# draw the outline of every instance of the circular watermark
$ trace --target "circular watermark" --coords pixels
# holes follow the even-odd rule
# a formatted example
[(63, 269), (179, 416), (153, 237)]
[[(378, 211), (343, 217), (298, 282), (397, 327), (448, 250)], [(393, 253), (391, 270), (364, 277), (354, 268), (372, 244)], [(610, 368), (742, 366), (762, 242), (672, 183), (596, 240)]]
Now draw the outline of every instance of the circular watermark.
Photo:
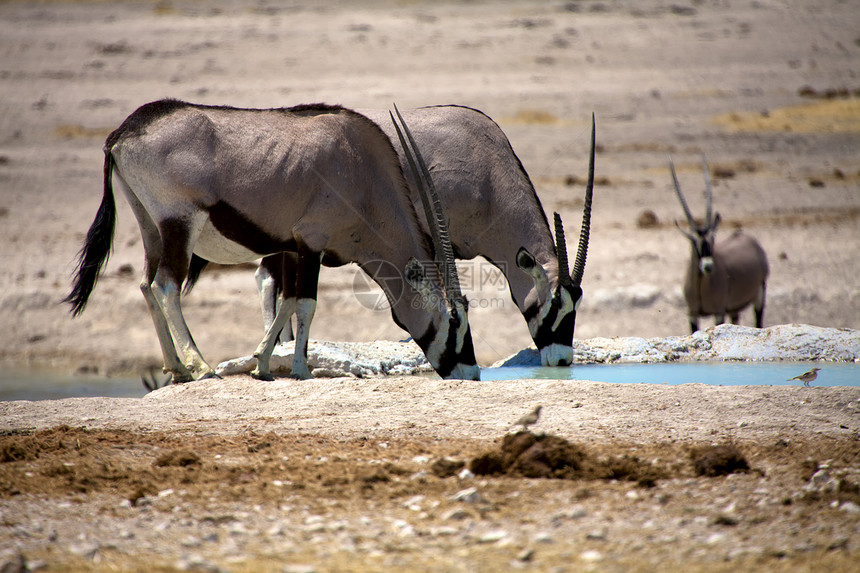
[[(403, 290), (403, 277), (399, 269), (387, 261), (381, 260), (364, 265), (374, 273), (375, 279), (360, 269), (356, 269), (352, 283), (352, 291), (355, 298), (363, 307), (373, 311), (383, 311), (390, 310), (392, 305), (395, 301), (389, 301), (388, 297), (385, 292), (401, 294)], [(385, 286), (381, 291), (380, 286)]]

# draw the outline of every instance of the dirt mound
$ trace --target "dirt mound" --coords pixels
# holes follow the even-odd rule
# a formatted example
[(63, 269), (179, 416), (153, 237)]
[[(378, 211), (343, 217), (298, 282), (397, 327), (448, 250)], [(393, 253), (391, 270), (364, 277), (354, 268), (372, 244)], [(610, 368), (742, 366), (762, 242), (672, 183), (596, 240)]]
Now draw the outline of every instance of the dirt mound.
[(504, 436), (500, 449), (484, 453), (469, 461), (469, 468), (475, 475), (499, 475), (503, 474), (529, 478), (574, 479), (612, 479), (638, 482), (642, 485), (652, 486), (657, 479), (668, 477), (665, 471), (633, 455), (627, 454), (600, 456), (596, 453), (590, 453), (583, 447), (557, 436), (522, 431)]

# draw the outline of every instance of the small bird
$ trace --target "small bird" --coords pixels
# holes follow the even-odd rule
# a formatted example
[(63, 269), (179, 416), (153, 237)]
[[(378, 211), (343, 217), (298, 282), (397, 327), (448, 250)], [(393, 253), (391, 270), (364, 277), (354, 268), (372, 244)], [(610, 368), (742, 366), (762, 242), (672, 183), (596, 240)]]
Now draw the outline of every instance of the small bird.
[(803, 382), (804, 386), (809, 387), (810, 382), (814, 381), (817, 377), (817, 373), (821, 368), (815, 367), (810, 370), (802, 374), (788, 380), (786, 381), (798, 380)]
[(538, 404), (532, 411), (524, 415), (511, 427), (522, 426), (524, 431), (527, 431), (528, 427), (529, 426), (537, 423), (541, 414), (542, 406)]

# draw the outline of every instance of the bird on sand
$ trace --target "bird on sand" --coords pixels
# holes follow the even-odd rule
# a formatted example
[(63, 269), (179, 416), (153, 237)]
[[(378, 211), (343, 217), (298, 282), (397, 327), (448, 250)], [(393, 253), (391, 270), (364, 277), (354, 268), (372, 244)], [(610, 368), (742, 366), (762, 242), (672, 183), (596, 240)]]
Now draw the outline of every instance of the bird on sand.
[(528, 426), (532, 425), (538, 422), (541, 413), (542, 407), (541, 405), (538, 405), (530, 412), (524, 415), (516, 421), (517, 422), (511, 427), (522, 426), (524, 431), (527, 431)]
[(818, 374), (817, 373), (821, 368), (815, 367), (810, 370), (802, 374), (792, 378), (786, 381), (798, 380), (803, 382), (804, 386), (809, 387), (810, 383), (816, 379)]

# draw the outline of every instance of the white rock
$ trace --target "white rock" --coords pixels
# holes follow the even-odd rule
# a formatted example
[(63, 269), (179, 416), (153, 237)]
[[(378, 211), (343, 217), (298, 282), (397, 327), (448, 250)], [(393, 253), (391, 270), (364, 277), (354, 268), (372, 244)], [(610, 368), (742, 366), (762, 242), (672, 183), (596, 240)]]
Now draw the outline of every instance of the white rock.
[[(729, 324), (722, 324), (687, 336), (645, 339), (633, 337), (611, 338), (596, 338), (573, 341), (574, 363), (625, 363), (664, 362), (672, 360), (701, 361), (731, 361), (740, 360), (773, 361), (785, 360), (806, 361), (826, 360), (841, 361), (860, 361), (860, 330), (828, 328), (799, 324), (778, 325), (762, 329)], [(535, 348), (527, 348), (493, 365), (494, 367), (507, 366), (540, 366), (540, 356)]]
[(481, 536), (478, 540), (479, 543), (494, 543), (500, 541), (504, 539), (508, 536), (507, 532), (503, 530), (494, 530), (486, 533)]
[(457, 475), (460, 480), (466, 480), (475, 478), (475, 474), (470, 470), (468, 468), (464, 468), (460, 470), (460, 471)]
[(449, 498), (453, 501), (468, 503), (479, 503), (482, 499), (477, 489), (477, 488), (472, 487), (460, 491)]
[(599, 551), (593, 550), (587, 550), (580, 555), (580, 559), (587, 562), (598, 562), (603, 560), (603, 555)]
[[(370, 342), (330, 342), (310, 341), (308, 348), (308, 365), (314, 376), (327, 377), (355, 376), (361, 378), (391, 375), (405, 375), (433, 371), (419, 346), (413, 342), (378, 341)], [(248, 373), (256, 367), (257, 361), (253, 356), (244, 356), (220, 363), (215, 370), (221, 376)], [(290, 342), (275, 348), (270, 363), (272, 373), (282, 372), (286, 373), (291, 369), (295, 343)]]

